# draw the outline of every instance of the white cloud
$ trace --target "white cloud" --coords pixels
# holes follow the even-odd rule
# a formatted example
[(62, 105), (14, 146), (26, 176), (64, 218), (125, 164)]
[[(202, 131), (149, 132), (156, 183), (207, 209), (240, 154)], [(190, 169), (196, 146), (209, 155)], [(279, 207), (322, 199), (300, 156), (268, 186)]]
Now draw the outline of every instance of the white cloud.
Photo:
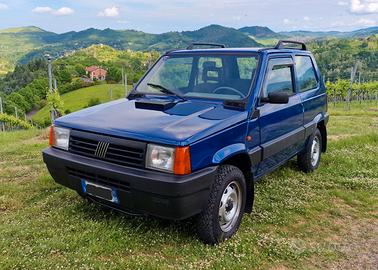
[(353, 13), (357, 13), (361, 14), (368, 13), (378, 13), (378, 0), (351, 0), (350, 7), (350, 11)]
[(66, 7), (62, 7), (56, 10), (50, 7), (46, 6), (42, 7), (37, 7), (32, 10), (32, 12), (37, 13), (43, 14), (46, 13), (52, 14), (58, 16), (65, 16), (70, 15), (74, 13), (74, 11), (72, 8)]
[(310, 19), (310, 17), (306, 16), (304, 17), (303, 18), (304, 21), (309, 21)]
[(283, 21), (284, 24), (289, 24), (292, 22), (288, 19), (286, 17)]
[(57, 10), (52, 13), (58, 16), (65, 16), (70, 15), (74, 13), (74, 10), (72, 8), (66, 7), (62, 7)]
[(4, 4), (5, 3), (0, 3), (0, 11), (3, 10), (7, 10), (8, 9), (8, 5)]
[(364, 27), (375, 26), (377, 23), (378, 22), (372, 19), (362, 18), (356, 21), (341, 21), (333, 22), (331, 25), (335, 27)]
[(114, 6), (111, 7), (107, 8), (106, 8), (102, 11), (98, 13), (98, 16), (107, 17), (115, 17), (119, 16), (119, 11), (118, 7)]
[(362, 18), (358, 20), (356, 24), (358, 25), (365, 26), (374, 26), (376, 25), (376, 21), (371, 19), (368, 19)]
[(54, 10), (50, 7), (46, 6), (42, 7), (39, 6), (35, 8), (32, 11), (32, 12), (37, 13), (50, 13)]

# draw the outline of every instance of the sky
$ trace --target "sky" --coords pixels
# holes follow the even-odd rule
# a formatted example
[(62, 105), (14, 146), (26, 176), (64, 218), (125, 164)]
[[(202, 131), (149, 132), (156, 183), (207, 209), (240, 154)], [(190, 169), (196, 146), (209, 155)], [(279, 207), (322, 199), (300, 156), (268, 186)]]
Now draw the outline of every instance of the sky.
[(49, 31), (60, 33), (74, 30), (76, 31), (86, 29), (91, 27), (101, 29), (109, 28), (116, 29), (134, 29), (152, 33), (159, 33), (171, 31), (179, 31), (194, 30), (210, 24), (217, 24), (237, 28), (256, 25), (267, 26), (276, 31), (307, 30), (315, 31), (319, 30), (324, 31), (336, 30), (345, 31), (369, 27), (378, 25), (378, 0), (287, 0), (283, 1), (277, 0), (67, 0), (58, 1), (36, 0), (0, 0), (0, 28), (27, 26), (33, 25)]

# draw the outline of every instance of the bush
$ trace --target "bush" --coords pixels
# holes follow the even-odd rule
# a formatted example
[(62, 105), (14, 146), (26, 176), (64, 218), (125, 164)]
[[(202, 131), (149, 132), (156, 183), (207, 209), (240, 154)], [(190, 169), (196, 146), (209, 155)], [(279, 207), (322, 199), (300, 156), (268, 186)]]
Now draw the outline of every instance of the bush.
[(23, 128), (24, 129), (29, 129), (33, 128), (33, 126), (27, 122), (23, 120), (17, 118), (13, 116), (5, 114), (1, 114), (0, 112), (0, 122), (4, 122), (9, 124), (10, 126)]
[(89, 101), (87, 106), (85, 107), (91, 107), (96, 105), (101, 104), (101, 102), (99, 98), (91, 98)]

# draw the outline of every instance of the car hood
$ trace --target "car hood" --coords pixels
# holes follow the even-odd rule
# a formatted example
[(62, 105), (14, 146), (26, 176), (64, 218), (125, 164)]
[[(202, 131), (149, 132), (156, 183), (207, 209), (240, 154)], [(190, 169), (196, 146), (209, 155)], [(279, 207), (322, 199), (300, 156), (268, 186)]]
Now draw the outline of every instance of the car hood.
[[(129, 100), (125, 98), (89, 108), (58, 118), (54, 123), (58, 126), (93, 132), (115, 136), (165, 144), (180, 145), (187, 145), (195, 141), (236, 124), (247, 118), (247, 112), (226, 108), (220, 103), (198, 100), (176, 101), (174, 106), (164, 111), (153, 108), (137, 108), (136, 103), (141, 100)], [(151, 103), (151, 98), (147, 100)]]

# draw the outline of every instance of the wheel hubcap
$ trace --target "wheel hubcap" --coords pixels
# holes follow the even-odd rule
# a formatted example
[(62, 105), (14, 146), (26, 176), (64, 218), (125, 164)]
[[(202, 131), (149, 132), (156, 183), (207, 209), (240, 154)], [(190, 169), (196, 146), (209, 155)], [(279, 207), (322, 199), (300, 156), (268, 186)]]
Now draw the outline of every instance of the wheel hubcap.
[(220, 203), (219, 208), (219, 223), (222, 231), (227, 232), (231, 230), (237, 221), (240, 214), (241, 204), (241, 189), (239, 184), (235, 180), (227, 186), (223, 192)]
[(316, 166), (318, 162), (320, 155), (320, 142), (318, 137), (315, 137), (312, 143), (311, 152), (311, 164), (312, 166)]

